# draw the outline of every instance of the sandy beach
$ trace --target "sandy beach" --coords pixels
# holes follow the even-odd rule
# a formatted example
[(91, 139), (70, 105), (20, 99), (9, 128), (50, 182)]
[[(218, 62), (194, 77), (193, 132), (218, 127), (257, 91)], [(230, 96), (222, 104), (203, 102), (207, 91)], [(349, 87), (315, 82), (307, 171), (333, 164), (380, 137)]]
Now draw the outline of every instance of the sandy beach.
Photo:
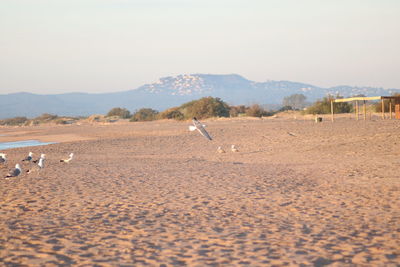
[[(59, 144), (6, 150), (9, 165), (0, 169), (0, 264), (6, 266), (266, 266), (400, 266), (400, 121), (379, 119), (365, 121), (339, 117), (334, 123), (326, 120), (318, 124), (309, 119), (269, 118), (262, 119), (240, 118), (206, 120), (207, 130), (214, 139), (209, 141), (197, 133), (188, 131), (189, 122), (162, 121), (127, 123), (1, 128), (0, 142), (35, 139)], [(10, 169), (30, 152), (34, 152), (34, 159), (44, 152), (47, 156), (46, 167), (42, 170), (7, 180), (3, 178)], [(76, 153), (74, 160), (67, 164), (58, 162), (72, 152)], [(34, 164), (22, 163), (23, 170), (31, 169)], [(234, 153), (229, 150), (234, 143), (240, 152)], [(218, 145), (227, 153), (216, 153)]]

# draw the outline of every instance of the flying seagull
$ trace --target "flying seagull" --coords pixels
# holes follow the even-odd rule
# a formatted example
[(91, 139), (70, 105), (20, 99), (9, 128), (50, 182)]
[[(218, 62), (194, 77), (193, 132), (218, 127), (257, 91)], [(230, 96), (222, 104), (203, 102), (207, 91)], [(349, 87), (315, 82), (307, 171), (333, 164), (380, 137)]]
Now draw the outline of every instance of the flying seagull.
[(239, 152), (239, 150), (234, 146), (236, 145), (232, 145), (231, 147), (231, 151), (234, 152)]
[(73, 159), (74, 153), (72, 153), (70, 154), (68, 159), (61, 159), (60, 162), (63, 162), (68, 163)]
[(209, 140), (213, 140), (212, 139), (206, 130), (204, 129), (205, 125), (201, 124), (202, 123), (198, 121), (196, 117), (193, 117), (193, 125), (189, 126), (189, 130), (191, 131), (198, 130), (201, 135), (205, 137)]
[(19, 164), (16, 164), (15, 168), (11, 170), (7, 176), (4, 178), (15, 177), (19, 175), (20, 175), (21, 171), (21, 168)]
[(31, 152), (29, 152), (28, 156), (21, 161), (29, 161), (29, 163), (32, 159), (33, 153)]

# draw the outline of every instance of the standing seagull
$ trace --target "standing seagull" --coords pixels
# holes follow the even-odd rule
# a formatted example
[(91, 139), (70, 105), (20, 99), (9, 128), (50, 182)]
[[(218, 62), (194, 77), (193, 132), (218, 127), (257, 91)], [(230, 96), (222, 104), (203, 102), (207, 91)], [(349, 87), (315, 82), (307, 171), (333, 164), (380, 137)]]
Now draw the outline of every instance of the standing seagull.
[(0, 162), (1, 164), (5, 164), (7, 160), (6, 158), (6, 154), (2, 153), (0, 153)]
[(40, 157), (38, 165), (40, 169), (44, 168), (44, 166), (45, 154), (41, 154), (41, 157)]
[(31, 162), (33, 154), (32, 152), (29, 152), (28, 156), (21, 161), (27, 161)]
[(231, 147), (231, 151), (234, 152), (239, 152), (239, 150), (234, 146), (236, 145), (232, 145)]
[(217, 149), (217, 152), (220, 153), (225, 153), (225, 152), (220, 145)]
[(63, 162), (68, 163), (73, 159), (74, 153), (72, 153), (70, 154), (68, 159), (61, 159), (60, 162)]
[(41, 154), (41, 155), (38, 161), (38, 167), (34, 168), (30, 170), (25, 171), (29, 174), (33, 172), (35, 172), (39, 171), (44, 168), (45, 154)]
[(205, 125), (201, 124), (197, 119), (196, 117), (193, 117), (193, 125), (189, 126), (189, 130), (191, 131), (198, 130), (201, 135), (205, 137), (209, 140), (213, 140), (212, 139), (206, 130), (204, 129)]
[(15, 168), (11, 170), (7, 176), (4, 178), (15, 177), (19, 175), (20, 175), (21, 171), (22, 171), (20, 165), (18, 164), (16, 164)]

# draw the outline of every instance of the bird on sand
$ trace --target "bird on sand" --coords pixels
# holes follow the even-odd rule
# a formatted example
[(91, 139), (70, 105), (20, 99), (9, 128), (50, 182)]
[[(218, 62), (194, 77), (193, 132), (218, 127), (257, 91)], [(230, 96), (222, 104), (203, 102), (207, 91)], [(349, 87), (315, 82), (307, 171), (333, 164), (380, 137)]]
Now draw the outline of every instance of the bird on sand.
[(220, 153), (225, 153), (225, 150), (221, 148), (223, 147), (219, 146), (217, 149), (217, 152)]
[[(39, 159), (33, 160), (31, 161), (34, 163), (38, 163), (39, 162), (41, 157), (37, 158)], [(43, 155), (42, 153), (41, 156)]]
[(196, 117), (193, 117), (193, 125), (189, 126), (189, 130), (192, 131), (198, 130), (200, 134), (209, 140), (212, 140), (211, 136), (208, 133), (205, 129), (205, 125), (198, 121)]
[(231, 151), (234, 152), (239, 152), (239, 150), (235, 147), (237, 146), (233, 145), (231, 147)]
[(21, 161), (27, 161), (31, 162), (32, 160), (33, 153), (31, 152), (29, 152), (28, 156)]
[(45, 156), (45, 154), (41, 154), (41, 157), (40, 157), (38, 165), (40, 169), (44, 168), (44, 163), (46, 154)]
[(20, 174), (22, 170), (19, 164), (16, 164), (14, 169), (10, 170), (10, 171), (6, 177), (5, 178), (15, 177), (19, 175), (20, 175)]
[(30, 170), (25, 171), (28, 173), (28, 174), (33, 172), (35, 171), (39, 171), (44, 168), (45, 165), (44, 164), (46, 154), (41, 154), (41, 155), (38, 161), (37, 167)]
[(3, 164), (3, 166), (6, 162), (7, 161), (6, 154), (2, 153), (0, 153), (0, 164)]
[(68, 163), (73, 159), (74, 153), (72, 153), (70, 154), (68, 159), (61, 159), (60, 162), (63, 162)]

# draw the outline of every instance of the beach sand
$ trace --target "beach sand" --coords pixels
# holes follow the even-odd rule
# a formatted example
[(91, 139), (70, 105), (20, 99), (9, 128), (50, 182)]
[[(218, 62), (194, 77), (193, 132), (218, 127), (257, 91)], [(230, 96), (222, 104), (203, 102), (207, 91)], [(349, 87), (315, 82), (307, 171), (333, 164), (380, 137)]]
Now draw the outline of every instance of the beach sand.
[[(42, 152), (47, 154), (46, 166), (43, 170), (7, 180), (0, 178), (0, 264), (7, 266), (70, 266), (277, 266), (292, 265), (315, 266), (400, 266), (400, 121), (390, 120), (357, 121), (342, 117), (333, 123), (326, 121), (315, 123), (311, 120), (279, 118), (255, 119), (238, 118), (206, 120), (207, 129), (214, 140), (209, 141), (196, 132), (188, 132), (189, 122), (162, 121), (100, 125), (39, 126), (1, 129), (0, 142), (34, 139), (61, 143), (44, 146), (20, 148), (8, 150), (8, 168), (0, 168), (1, 177), (31, 150), (37, 158)], [(58, 161), (75, 152), (75, 157), (68, 165)], [(235, 154), (229, 150), (234, 143), (240, 151)], [(216, 153), (217, 146), (222, 146), (227, 153)], [(23, 170), (31, 168), (30, 164), (23, 163)]]

